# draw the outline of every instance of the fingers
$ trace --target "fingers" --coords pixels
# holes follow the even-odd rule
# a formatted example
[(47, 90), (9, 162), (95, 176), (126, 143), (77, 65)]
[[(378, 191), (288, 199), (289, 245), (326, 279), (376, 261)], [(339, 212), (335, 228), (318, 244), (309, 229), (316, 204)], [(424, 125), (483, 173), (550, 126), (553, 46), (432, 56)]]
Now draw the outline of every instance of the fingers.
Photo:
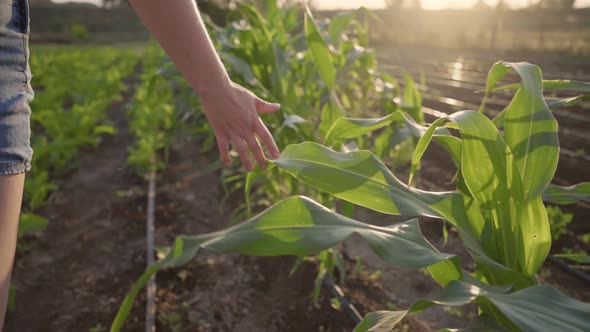
[(256, 97), (255, 101), (255, 105), (256, 109), (259, 113), (272, 113), (278, 111), (280, 108), (280, 104), (274, 103), (270, 103), (261, 99)]
[(251, 160), (249, 156), (248, 150), (245, 144), (243, 139), (240, 137), (235, 136), (233, 137), (232, 138), (232, 143), (233, 147), (238, 154), (246, 170), (250, 171), (253, 169), (253, 165)]
[(220, 135), (216, 135), (216, 138), (220, 155), (221, 158), (226, 166), (230, 166), (231, 164), (231, 156), (230, 156), (228, 143), (226, 138)]
[(273, 159), (277, 159), (279, 156), (279, 150), (272, 136), (265, 125), (264, 125), (260, 119), (259, 119), (254, 128), (256, 135), (258, 136), (262, 143), (266, 148), (270, 155)]
[(257, 140), (255, 136), (252, 135), (245, 139), (249, 149), (251, 150), (257, 162), (260, 166), (261, 168), (265, 169), (266, 167), (266, 158), (262, 149), (262, 148)]

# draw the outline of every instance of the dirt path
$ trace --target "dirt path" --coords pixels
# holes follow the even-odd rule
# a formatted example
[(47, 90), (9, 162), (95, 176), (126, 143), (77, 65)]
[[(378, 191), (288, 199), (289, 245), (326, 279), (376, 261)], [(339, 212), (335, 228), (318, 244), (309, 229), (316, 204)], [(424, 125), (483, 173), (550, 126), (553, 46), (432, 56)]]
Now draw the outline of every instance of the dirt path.
[(15, 311), (9, 314), (7, 331), (85, 331), (112, 318), (113, 309), (128, 286), (129, 280), (141, 271), (139, 263), (143, 260), (143, 240), (140, 235), (143, 231), (141, 214), (137, 213), (143, 204), (141, 199), (117, 197), (116, 193), (141, 185), (141, 179), (133, 175), (126, 166), (127, 142), (131, 142), (132, 137), (128, 130), (122, 102), (117, 102), (112, 105), (111, 115), (119, 132), (116, 136), (105, 137), (99, 148), (80, 152), (79, 167), (56, 181), (60, 189), (51, 195), (48, 202), (39, 212), (51, 221), (48, 227), (37, 239), (27, 239), (21, 243), (28, 248), (17, 254), (14, 276), (17, 291)]

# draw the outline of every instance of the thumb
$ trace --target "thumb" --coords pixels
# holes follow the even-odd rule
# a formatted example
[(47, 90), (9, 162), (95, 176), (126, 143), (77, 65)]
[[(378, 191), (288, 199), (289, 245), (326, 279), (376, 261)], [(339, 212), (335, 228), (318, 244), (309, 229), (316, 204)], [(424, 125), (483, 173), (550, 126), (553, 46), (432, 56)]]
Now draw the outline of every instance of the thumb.
[(259, 98), (255, 98), (255, 106), (257, 111), (261, 113), (272, 113), (278, 111), (280, 108), (280, 104), (276, 103), (271, 103), (263, 100)]

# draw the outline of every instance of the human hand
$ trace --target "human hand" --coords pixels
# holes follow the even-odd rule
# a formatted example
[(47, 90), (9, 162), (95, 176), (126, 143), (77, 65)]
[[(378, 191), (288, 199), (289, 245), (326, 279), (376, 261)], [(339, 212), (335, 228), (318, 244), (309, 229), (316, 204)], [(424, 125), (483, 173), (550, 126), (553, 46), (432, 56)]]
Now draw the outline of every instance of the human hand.
[(228, 167), (231, 163), (229, 148), (230, 143), (239, 156), (245, 168), (250, 171), (254, 168), (248, 152), (251, 151), (260, 167), (266, 168), (266, 158), (260, 143), (262, 143), (273, 159), (279, 158), (279, 151), (272, 136), (257, 113), (271, 113), (279, 110), (281, 105), (264, 101), (245, 88), (235, 83), (231, 82), (226, 88), (201, 98), (206, 116), (215, 134), (221, 158)]

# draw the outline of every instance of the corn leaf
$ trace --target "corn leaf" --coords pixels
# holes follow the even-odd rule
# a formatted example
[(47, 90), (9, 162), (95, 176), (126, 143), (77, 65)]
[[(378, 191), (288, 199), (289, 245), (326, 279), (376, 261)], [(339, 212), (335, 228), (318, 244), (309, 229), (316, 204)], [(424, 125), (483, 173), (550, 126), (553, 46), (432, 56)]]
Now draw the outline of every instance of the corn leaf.
[(337, 15), (332, 18), (330, 23), (327, 28), (329, 37), (332, 42), (341, 40), (340, 36), (344, 31), (350, 24), (355, 17), (355, 12), (345, 12)]
[[(578, 81), (566, 80), (543, 80), (543, 88), (553, 90), (566, 90), (580, 92), (590, 93), (590, 83)], [(493, 91), (510, 90), (518, 90), (523, 86), (519, 83), (515, 83), (494, 88)]]
[(255, 179), (262, 174), (271, 170), (276, 166), (274, 164), (270, 164), (266, 170), (263, 170), (256, 166), (254, 170), (248, 173), (245, 180), (244, 191), (245, 202), (247, 211), (247, 215), (250, 216), (252, 212), (252, 209), (250, 197), (251, 190)]
[[(379, 118), (338, 118), (332, 125), (326, 135), (326, 144), (333, 144), (340, 141), (348, 139), (356, 138), (394, 123), (405, 123), (411, 134), (418, 137), (422, 136), (425, 131), (426, 133), (427, 128), (415, 122), (415, 120), (405, 112), (397, 111), (386, 116)], [(445, 128), (439, 128), (436, 134), (443, 135), (451, 135)]]
[(556, 204), (572, 204), (578, 201), (582, 200), (586, 200), (590, 198), (590, 182), (585, 182), (570, 186), (565, 187), (552, 184), (547, 188), (543, 194), (543, 199), (544, 201)]
[[(378, 331), (391, 331), (403, 318), (407, 314), (415, 314), (435, 305), (460, 306), (473, 302), (481, 305), (488, 306), (492, 305), (494, 309), (498, 311), (500, 321), (504, 321), (505, 328), (521, 330), (525, 332), (550, 331), (585, 331), (590, 324), (590, 305), (568, 297), (556, 289), (545, 285), (531, 287), (511, 293), (493, 292), (463, 281), (452, 281), (436, 299), (418, 301), (408, 311), (380, 312), (368, 314), (363, 321), (357, 327), (353, 332)], [(490, 331), (481, 327), (474, 331)], [(497, 326), (492, 326), (493, 331), (497, 330)], [(547, 303), (553, 304), (548, 307)]]
[(557, 254), (553, 256), (560, 258), (564, 258), (578, 263), (589, 264), (590, 264), (590, 256), (583, 254)]
[(504, 124), (504, 138), (513, 153), (522, 180), (525, 197), (529, 199), (541, 195), (552, 179), (556, 169), (559, 156), (559, 145), (557, 129), (557, 122), (545, 100), (542, 91), (542, 75), (539, 67), (528, 63), (503, 63), (504, 66), (512, 68), (520, 75), (522, 82), (522, 88), (518, 90), (507, 108)]
[(293, 255), (298, 256), (314, 254), (331, 247), (344, 240), (354, 233), (357, 233), (367, 240), (377, 255), (386, 261), (398, 267), (415, 268), (425, 267), (450, 258), (451, 255), (438, 252), (423, 236), (416, 219), (386, 227), (373, 226), (340, 215), (303, 196), (296, 196), (281, 201), (260, 214), (247, 221), (221, 231), (203, 235), (178, 237), (168, 254), (165, 258), (147, 269), (126, 297), (111, 327), (111, 331), (119, 331), (128, 315), (135, 298), (150, 277), (160, 269), (178, 267), (192, 259), (201, 248), (223, 253), (237, 253), (261, 256)]
[(436, 120), (420, 138), (417, 144), (412, 157), (410, 171), (408, 181), (408, 186), (411, 186), (414, 175), (419, 165), (421, 159), (431, 141), (435, 131), (442, 124), (446, 121), (446, 118), (441, 118)]
[(323, 38), (310, 10), (307, 6), (306, 11), (304, 25), (304, 29), (307, 42), (312, 54), (316, 66), (322, 80), (325, 83), (329, 90), (333, 90), (334, 88), (336, 76), (336, 70), (334, 66), (331, 52), (329, 49), (327, 44)]
[(499, 62), (494, 64), (488, 73), (488, 77), (487, 78), (485, 91), (479, 111), (482, 113), (485, 111), (485, 105), (488, 95), (493, 91), (496, 86), (497, 82), (499, 81), (508, 73), (509, 69), (504, 66)]
[(421, 92), (418, 89), (414, 80), (407, 74), (404, 75), (405, 86), (403, 90), (402, 101), (404, 105), (405, 110), (409, 113), (416, 122), (420, 123), (424, 123), (424, 115), (421, 111), (423, 99)]
[(327, 132), (325, 140), (327, 146), (339, 141), (358, 137), (387, 126), (396, 121), (403, 121), (403, 117), (401, 112), (396, 112), (380, 118), (340, 118), (335, 121)]
[(290, 145), (285, 148), (280, 156), (274, 163), (297, 178), (339, 198), (370, 209), (387, 214), (411, 216), (425, 216), (446, 219), (461, 231), (464, 244), (473, 252), (485, 256), (477, 240), (479, 234), (473, 232), (474, 229), (481, 229), (484, 223), (483, 218), (476, 205), (471, 204), (466, 208), (464, 197), (461, 193), (453, 191), (441, 192), (428, 192), (408, 187), (391, 173), (386, 165), (369, 151), (360, 151), (345, 153), (340, 153), (313, 142), (305, 142), (300, 144)]
[(344, 110), (342, 105), (337, 95), (332, 91), (330, 94), (330, 101), (324, 105), (321, 115), (321, 120), (319, 128), (321, 133), (326, 136), (327, 134), (333, 124), (340, 118), (344, 117)]
[[(547, 104), (550, 109), (554, 111), (558, 110), (562, 108), (572, 106), (577, 104), (583, 100), (583, 94), (578, 96), (563, 98), (545, 98)], [(493, 120), (492, 120), (495, 125), (499, 128), (503, 127), (506, 116), (507, 109), (506, 108), (495, 116)]]
[(583, 95), (579, 95), (577, 96), (570, 97), (564, 98), (545, 98), (547, 103), (547, 104), (551, 110), (558, 110), (562, 108), (575, 105), (582, 101), (585, 96)]
[(393, 175), (384, 164), (369, 151), (360, 151), (348, 153), (340, 153), (313, 142), (304, 142), (304, 143), (287, 146), (279, 158), (273, 162), (296, 177), (340, 198), (379, 212), (396, 215), (442, 217), (441, 213), (434, 207), (438, 204), (443, 205), (444, 201), (452, 199), (456, 194), (452, 192), (432, 193), (409, 188)]
[(354, 328), (353, 332), (391, 332), (396, 325), (407, 315), (408, 311), (375, 311), (377, 312), (372, 312), (366, 315), (361, 323)]

